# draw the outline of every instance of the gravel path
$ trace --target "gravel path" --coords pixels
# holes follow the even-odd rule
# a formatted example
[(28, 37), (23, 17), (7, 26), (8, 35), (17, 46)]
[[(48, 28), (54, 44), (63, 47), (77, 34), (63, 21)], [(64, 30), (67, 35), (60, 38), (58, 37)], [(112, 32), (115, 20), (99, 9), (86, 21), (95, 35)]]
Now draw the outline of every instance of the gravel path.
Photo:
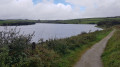
[(80, 60), (76, 63), (74, 67), (103, 67), (102, 60), (101, 61), (101, 56), (106, 46), (107, 42), (111, 37), (115, 31), (114, 29), (110, 34), (99, 42), (95, 44), (95, 45), (90, 48), (92, 49), (90, 49), (84, 53)]

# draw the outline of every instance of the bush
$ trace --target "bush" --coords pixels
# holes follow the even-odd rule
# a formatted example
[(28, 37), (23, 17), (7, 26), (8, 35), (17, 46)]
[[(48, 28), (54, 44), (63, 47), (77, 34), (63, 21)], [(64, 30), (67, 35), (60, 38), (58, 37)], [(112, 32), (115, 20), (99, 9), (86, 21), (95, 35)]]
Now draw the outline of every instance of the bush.
[[(21, 31), (16, 31), (16, 27), (15, 29), (11, 29), (9, 32), (6, 28), (6, 31), (4, 31), (0, 32), (0, 50), (1, 48), (0, 52), (1, 50), (0, 54), (1, 56), (0, 57), (2, 60), (0, 63), (0, 64), (5, 65), (7, 65), (11, 67), (12, 66), (17, 66), (21, 65), (21, 61), (23, 63), (26, 61), (27, 55), (25, 50), (29, 49), (31, 47), (29, 47), (31, 39), (32, 39), (33, 34), (31, 35), (20, 35), (19, 32)], [(5, 55), (4, 59), (1, 58), (3, 58), (2, 55)]]
[(47, 67), (54, 66), (51, 64), (54, 64), (58, 63), (54, 60), (57, 59), (59, 56), (52, 50), (50, 50), (46, 48), (42, 45), (38, 43), (39, 44), (35, 44), (34, 42), (34, 44), (36, 47), (35, 46), (33, 50), (33, 43), (31, 43), (32, 36), (35, 34), (22, 35), (21, 36), (20, 31), (16, 31), (16, 29), (11, 29), (9, 32), (6, 28), (6, 31), (4, 31), (0, 32), (0, 67)]
[(98, 26), (107, 27), (108, 28), (112, 26), (120, 24), (120, 21), (118, 20), (113, 20), (107, 19), (102, 21), (101, 21), (97, 23)]

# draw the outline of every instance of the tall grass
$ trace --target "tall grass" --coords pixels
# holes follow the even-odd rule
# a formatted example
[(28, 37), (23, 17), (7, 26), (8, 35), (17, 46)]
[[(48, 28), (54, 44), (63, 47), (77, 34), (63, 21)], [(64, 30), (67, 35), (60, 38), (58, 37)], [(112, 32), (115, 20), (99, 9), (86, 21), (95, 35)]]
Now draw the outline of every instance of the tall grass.
[(71, 38), (72, 40), (73, 38), (73, 41), (69, 41), (70, 45), (70, 49), (68, 51), (70, 52), (68, 54), (61, 57), (61, 62), (59, 62), (58, 66), (61, 67), (72, 67), (80, 58), (83, 53), (92, 46), (103, 38), (107, 35), (109, 35), (107, 34), (111, 31), (109, 30), (106, 30), (102, 31), (97, 31), (93, 33), (79, 35), (75, 37)]
[(104, 67), (120, 67), (120, 25), (117, 29), (117, 30), (110, 40), (108, 41), (107, 46), (105, 49), (104, 54), (103, 52), (102, 58), (104, 65)]

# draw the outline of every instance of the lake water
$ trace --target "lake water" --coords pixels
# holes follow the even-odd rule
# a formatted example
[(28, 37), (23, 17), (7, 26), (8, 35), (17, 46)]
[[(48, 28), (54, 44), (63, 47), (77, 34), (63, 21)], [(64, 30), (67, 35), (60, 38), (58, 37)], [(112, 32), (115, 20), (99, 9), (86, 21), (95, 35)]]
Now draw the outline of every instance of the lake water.
[[(40, 39), (43, 38), (45, 40), (56, 38), (60, 39), (58, 38), (64, 38), (77, 35), (81, 33), (82, 32), (89, 32), (89, 31), (93, 32), (97, 30), (103, 30), (100, 28), (94, 27), (97, 25), (91, 24), (56, 24), (42, 23), (37, 23), (34, 25), (29, 25), (21, 26), (17, 26), (17, 29), (21, 28), (19, 29), (21, 29), (21, 33), (25, 32), (23, 33), (26, 34), (30, 34), (34, 32), (35, 32), (34, 36), (35, 35), (32, 40), (32, 41), (36, 42)], [(0, 26), (0, 31), (4, 30), (4, 27), (6, 26)], [(8, 29), (15, 28), (15, 26), (7, 26)]]

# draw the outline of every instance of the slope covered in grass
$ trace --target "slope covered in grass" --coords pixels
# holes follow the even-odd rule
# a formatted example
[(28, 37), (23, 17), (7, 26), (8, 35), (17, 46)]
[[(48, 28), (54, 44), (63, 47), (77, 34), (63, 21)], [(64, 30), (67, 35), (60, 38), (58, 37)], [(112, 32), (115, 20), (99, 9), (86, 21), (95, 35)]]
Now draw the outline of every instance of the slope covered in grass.
[(120, 67), (120, 27), (118, 28), (117, 29), (117, 30), (112, 37), (108, 42), (104, 52), (102, 56), (103, 64), (104, 62), (104, 67)]
[[(112, 17), (114, 18), (110, 17), (112, 18), (86, 18), (80, 19), (76, 19), (62, 20), (52, 20), (44, 21), (46, 20), (42, 21), (40, 22), (42, 23), (55, 23), (68, 24), (96, 24), (101, 21), (102, 22), (108, 20), (113, 20), (120, 21), (120, 18)], [(108, 23), (109, 23), (109, 22), (108, 21)]]
[(82, 54), (96, 43), (98, 42), (110, 33), (111, 30), (109, 29), (110, 30), (98, 31), (88, 34), (85, 34), (73, 37), (70, 39), (72, 41), (69, 41), (69, 46), (72, 48), (68, 50), (71, 51), (66, 55), (65, 55), (60, 58), (61, 60), (58, 64), (59, 67), (72, 67), (72, 65), (73, 65), (78, 61)]

